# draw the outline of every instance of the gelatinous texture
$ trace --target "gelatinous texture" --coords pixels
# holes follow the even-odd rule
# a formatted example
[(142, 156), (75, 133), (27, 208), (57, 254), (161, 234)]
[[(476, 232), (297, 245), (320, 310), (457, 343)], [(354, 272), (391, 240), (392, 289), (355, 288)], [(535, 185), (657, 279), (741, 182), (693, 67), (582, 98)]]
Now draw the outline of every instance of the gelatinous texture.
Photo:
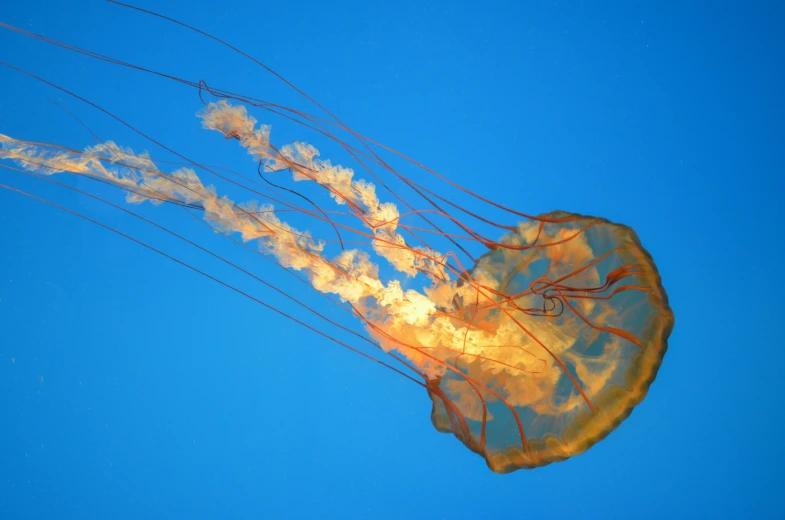
[(601, 219), (558, 212), (542, 216), (550, 220), (566, 220), (548, 223), (528, 222), (502, 240), (505, 245), (482, 256), (470, 274), (473, 288), (456, 295), (452, 318), (471, 325), (469, 337), (461, 351), (453, 347), (438, 354), (445, 364), (458, 368), (428, 382), (433, 403), (432, 420), (438, 430), (456, 434), (469, 448), (485, 457), (491, 470), (502, 473), (549, 464), (583, 452), (615, 429), (645, 396), (663, 359), (674, 320), (656, 266), (632, 229)]
[[(290, 171), (294, 182), (312, 182), (326, 189), (333, 202), (350, 210), (336, 213), (354, 225), (331, 220), (319, 206), (316, 213), (276, 197), (267, 197), (285, 208), (279, 212), (273, 204), (234, 201), (207, 183), (191, 167), (164, 173), (147, 153), (137, 153), (111, 142), (98, 143), (82, 151), (0, 135), (0, 156), (41, 180), (67, 173), (121, 189), (130, 203), (172, 204), (198, 213), (212, 229), (228, 236), (236, 235), (274, 257), (279, 266), (297, 273), (317, 291), (339, 298), (331, 302), (361, 320), (372, 339), (354, 334), (393, 357), (408, 373), (364, 353), (368, 357), (425, 387), (433, 401), (433, 421), (438, 430), (452, 432), (470, 448), (484, 456), (495, 472), (536, 467), (581, 453), (616, 427), (643, 398), (662, 359), (674, 320), (655, 266), (631, 229), (601, 219), (558, 212), (532, 218), (515, 211), (519, 225), (494, 225), (512, 232), (497, 242), (441, 211), (435, 212), (457, 224), (466, 239), (491, 249), (469, 270), (455, 253), (442, 254), (428, 245), (406, 242), (413, 211), (403, 215), (394, 203), (380, 199), (375, 184), (356, 176), (353, 170), (320, 158), (318, 149), (301, 141), (279, 147), (270, 144), (270, 129), (249, 115), (245, 107), (222, 100), (208, 104), (198, 113), (204, 127), (234, 139), (262, 166), (277, 172)], [(329, 243), (283, 221), (289, 210), (328, 221), (334, 228), (361, 237), (360, 247), (330, 251)], [(255, 195), (266, 195), (218, 172), (191, 162), (215, 177)], [(292, 320), (355, 352), (361, 351), (285, 313)], [(296, 303), (332, 327), (339, 325), (297, 299)], [(395, 272), (383, 276), (377, 260), (384, 260)], [(181, 239), (164, 226), (123, 210)], [(232, 267), (238, 267), (214, 252), (208, 252)], [(434, 226), (435, 235), (454, 237)], [(82, 193), (118, 208), (115, 204), (78, 190)], [(252, 299), (272, 310), (274, 306)]]

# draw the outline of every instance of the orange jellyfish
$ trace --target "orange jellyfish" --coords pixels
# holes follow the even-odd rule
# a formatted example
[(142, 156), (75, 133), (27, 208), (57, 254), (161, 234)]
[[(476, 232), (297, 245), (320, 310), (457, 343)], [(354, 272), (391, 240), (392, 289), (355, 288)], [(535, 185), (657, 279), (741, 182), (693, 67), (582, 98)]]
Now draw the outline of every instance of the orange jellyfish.
[(433, 403), (432, 419), (437, 429), (452, 432), (470, 448), (485, 457), (492, 470), (503, 473), (522, 468), (534, 468), (581, 453), (613, 431), (644, 398), (664, 356), (674, 320), (655, 265), (632, 229), (597, 218), (556, 212), (519, 225), (519, 230), (503, 238), (500, 245), (480, 258), (470, 274), (471, 282), (462, 286), (450, 308), (441, 312), (455, 321), (466, 324), (466, 342), (440, 354), (442, 361), (457, 368), (431, 380), (429, 388)]
[[(269, 286), (274, 284), (169, 229), (166, 222), (157, 222), (87, 191), (54, 181), (60, 174), (76, 176), (123, 191), (129, 204), (171, 204), (202, 220), (213, 230), (273, 261), (362, 322), (367, 334), (360, 347), (333, 338), (326, 329), (338, 325), (305, 300), (291, 296), (318, 325), (285, 313), (216, 277), (162, 251), (157, 252), (357, 352), (403, 374), (424, 387), (432, 401), (431, 419), (437, 430), (452, 433), (469, 448), (484, 457), (492, 471), (504, 473), (560, 461), (583, 452), (616, 428), (645, 396), (663, 358), (674, 320), (655, 264), (632, 229), (603, 219), (561, 212), (531, 216), (482, 198), (413, 161), (422, 173), (435, 176), (449, 186), (510, 215), (507, 223), (494, 222), (477, 209), (461, 207), (392, 168), (380, 155), (395, 152), (334, 121), (169, 75), (160, 75), (197, 90), (204, 106), (198, 113), (202, 126), (238, 143), (257, 165), (258, 177), (203, 165), (150, 138), (150, 142), (178, 156), (182, 165), (168, 173), (155, 158), (104, 140), (80, 150), (0, 135), (0, 156), (6, 169), (84, 193), (163, 230)], [(341, 145), (358, 162), (358, 171), (321, 158), (318, 148), (304, 142), (273, 145), (270, 126), (258, 124), (247, 106), (284, 116)], [(293, 188), (282, 188), (265, 175), (291, 175), (291, 182), (319, 186), (333, 210)], [(381, 175), (396, 177), (428, 203), (420, 208), (388, 187)], [(291, 213), (330, 228), (330, 236), (316, 236), (287, 222)], [(0, 187), (33, 197), (94, 222), (152, 249), (149, 245), (82, 214), (2, 183)], [(139, 67), (65, 44), (65, 48), (122, 66)], [(461, 244), (481, 245), (485, 253), (475, 259)], [(234, 201), (217, 182), (249, 197)], [(459, 252), (439, 251), (431, 239), (453, 245)], [(476, 222), (504, 231), (494, 236), (477, 228)], [(373, 354), (391, 356), (396, 366), (376, 358)], [(338, 136), (341, 131), (360, 144), (352, 144)], [(2, 25), (32, 37), (33, 33)]]

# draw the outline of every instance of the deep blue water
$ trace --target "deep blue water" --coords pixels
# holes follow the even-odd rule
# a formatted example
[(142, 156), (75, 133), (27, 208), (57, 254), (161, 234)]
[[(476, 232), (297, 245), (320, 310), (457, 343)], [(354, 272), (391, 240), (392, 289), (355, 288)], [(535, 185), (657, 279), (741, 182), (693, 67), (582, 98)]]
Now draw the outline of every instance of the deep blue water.
[[(677, 318), (668, 353), (647, 398), (611, 436), (576, 458), (535, 470), (497, 476), (453, 437), (436, 432), (429, 421), (430, 401), (422, 388), (119, 236), (34, 200), (0, 189), (0, 518), (557, 518), (784, 518), (781, 384), (783, 363), (781, 274), (785, 155), (785, 45), (781, 34), (785, 10), (779, 2), (657, 2), (606, 3), (448, 2), (151, 2), (138, 3), (218, 35), (265, 62), (361, 132), (416, 158), (488, 198), (533, 214), (559, 209), (605, 217), (632, 226), (656, 261)], [(266, 71), (213, 42), (178, 27), (107, 3), (29, 0), (0, 8), (0, 21), (140, 65), (302, 109), (313, 107)], [(21, 67), (99, 104), (168, 146), (207, 163), (255, 172), (255, 165), (235, 144), (200, 129), (194, 114), (201, 106), (196, 91), (0, 30), (0, 61)], [(0, 133), (82, 149), (94, 141), (87, 129), (55, 101), (101, 137), (164, 157), (162, 150), (94, 108), (14, 70), (0, 68)], [(295, 311), (287, 300), (102, 205), (3, 169), (0, 181), (91, 215), (214, 272), (285, 311)], [(275, 142), (308, 139), (332, 157), (340, 151), (294, 125), (256, 113), (261, 122), (272, 122)], [(234, 259), (295, 295), (304, 289), (256, 257), (234, 250)], [(217, 248), (231, 248), (197, 223), (182, 221), (174, 226)], [(144, 208), (145, 215), (174, 216), (172, 208)]]

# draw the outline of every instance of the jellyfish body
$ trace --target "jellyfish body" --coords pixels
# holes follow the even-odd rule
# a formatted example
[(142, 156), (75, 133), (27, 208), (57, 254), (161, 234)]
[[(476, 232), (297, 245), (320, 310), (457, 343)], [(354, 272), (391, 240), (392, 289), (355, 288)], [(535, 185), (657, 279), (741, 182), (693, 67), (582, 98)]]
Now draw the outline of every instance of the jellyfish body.
[(479, 333), (459, 352), (452, 350), (442, 359), (459, 370), (447, 371), (428, 385), (433, 402), (432, 419), (437, 430), (454, 433), (466, 446), (483, 456), (492, 470), (502, 473), (549, 464), (581, 453), (613, 431), (645, 396), (663, 359), (674, 320), (656, 266), (632, 229), (602, 219), (557, 212), (541, 217), (561, 222), (527, 223), (501, 241), (508, 247), (499, 247), (480, 258), (470, 275), (486, 288), (464, 291), (454, 301), (462, 322), (473, 323)]

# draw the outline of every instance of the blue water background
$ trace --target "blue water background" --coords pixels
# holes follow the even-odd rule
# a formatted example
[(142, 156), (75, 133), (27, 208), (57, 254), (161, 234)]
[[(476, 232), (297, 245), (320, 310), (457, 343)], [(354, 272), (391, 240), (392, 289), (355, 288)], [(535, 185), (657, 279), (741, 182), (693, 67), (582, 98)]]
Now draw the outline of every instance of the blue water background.
[[(602, 216), (634, 227), (659, 267), (677, 319), (668, 354), (647, 398), (615, 432), (582, 456), (533, 471), (497, 476), (453, 437), (435, 432), (429, 421), (430, 401), (422, 389), (223, 288), (93, 224), (0, 189), (0, 518), (84, 519), (199, 518), (783, 518), (783, 417), (783, 230), (785, 143), (784, 5), (779, 2), (313, 2), (141, 2), (140, 6), (156, 9), (222, 37), (266, 62), (358, 130), (435, 168), (484, 196), (533, 214), (558, 209)], [(3, 4), (0, 21), (136, 63), (307, 110), (313, 108), (265, 71), (203, 37), (107, 3), (32, 1)], [(70, 53), (1, 30), (0, 58), (81, 94), (188, 156), (254, 173), (254, 164), (233, 142), (199, 129), (195, 91)], [(17, 72), (0, 68), (0, 133), (81, 148), (93, 142), (87, 130), (47, 98), (66, 107), (103, 138), (165, 156), (161, 150), (94, 109)], [(285, 311), (295, 309), (283, 298), (110, 209), (4, 170), (0, 182), (44, 196), (143, 238), (221, 275)], [(235, 251), (238, 261), (293, 293), (314, 298), (260, 259)], [(307, 139), (348, 164), (337, 148), (282, 122), (273, 121), (273, 142)], [(227, 251), (232, 248), (187, 221), (175, 226)], [(146, 215), (177, 215), (170, 209), (145, 208)]]

